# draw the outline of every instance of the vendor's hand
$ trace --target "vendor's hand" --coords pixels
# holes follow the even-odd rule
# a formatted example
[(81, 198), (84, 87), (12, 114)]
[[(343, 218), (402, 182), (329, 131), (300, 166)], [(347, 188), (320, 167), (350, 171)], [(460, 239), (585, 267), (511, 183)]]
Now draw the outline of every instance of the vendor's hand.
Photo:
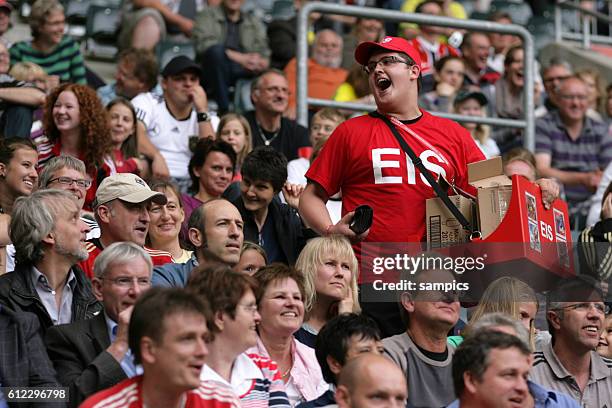
[(601, 213), (602, 220), (603, 219), (608, 219), (612, 218), (612, 193), (610, 194), (608, 194), (608, 195), (603, 202)]
[(370, 229), (367, 230), (361, 234), (357, 235), (349, 228), (349, 226), (354, 216), (354, 211), (351, 211), (341, 218), (339, 222), (328, 229), (328, 234), (338, 234), (347, 237), (350, 241), (354, 243), (362, 241), (366, 238), (369, 233)]
[(558, 184), (554, 180), (547, 178), (538, 179), (535, 183), (540, 187), (542, 194), (542, 198), (544, 206), (547, 210), (550, 208), (554, 200), (559, 197), (560, 191)]
[(165, 159), (159, 154), (153, 158), (151, 166), (151, 170), (154, 178), (167, 179), (170, 177), (169, 171)]
[(304, 190), (306, 186), (298, 184), (294, 184), (287, 182), (284, 186), (282, 190), (284, 198), (288, 205), (297, 210), (299, 207), (299, 200), (300, 196)]

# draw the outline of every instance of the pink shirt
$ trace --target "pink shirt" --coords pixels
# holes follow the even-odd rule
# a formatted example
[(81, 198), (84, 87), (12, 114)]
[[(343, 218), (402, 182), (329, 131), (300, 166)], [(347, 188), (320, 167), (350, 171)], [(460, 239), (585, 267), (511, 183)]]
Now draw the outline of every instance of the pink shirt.
[[(293, 338), (291, 346), (293, 357), (293, 364), (288, 382), (292, 384), (299, 394), (301, 401), (309, 401), (315, 399), (329, 389), (329, 385), (323, 380), (322, 373), (313, 349), (299, 342)], [(253, 353), (270, 358), (269, 354), (260, 338), (258, 336), (257, 345), (247, 350), (247, 354)]]

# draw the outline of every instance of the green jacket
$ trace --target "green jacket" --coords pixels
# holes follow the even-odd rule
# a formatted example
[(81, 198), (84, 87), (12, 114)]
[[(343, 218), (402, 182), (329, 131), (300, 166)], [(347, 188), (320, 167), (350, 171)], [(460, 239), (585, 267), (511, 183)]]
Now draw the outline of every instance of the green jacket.
[[(193, 39), (196, 49), (197, 55), (201, 55), (211, 46), (225, 43), (227, 27), (225, 11), (220, 7), (208, 7), (198, 13), (195, 20), (193, 31)], [(266, 58), (270, 57), (270, 50), (268, 46), (268, 41), (264, 24), (256, 17), (249, 13), (241, 13), (241, 18), (239, 31), (240, 43), (243, 52), (248, 53), (254, 52), (259, 54)]]

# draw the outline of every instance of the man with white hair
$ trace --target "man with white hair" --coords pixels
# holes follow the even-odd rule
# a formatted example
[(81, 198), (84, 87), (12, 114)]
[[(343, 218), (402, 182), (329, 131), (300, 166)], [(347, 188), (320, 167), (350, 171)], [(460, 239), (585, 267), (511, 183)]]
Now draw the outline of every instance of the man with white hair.
[(104, 250), (96, 259), (94, 264), (93, 293), (103, 305), (104, 311), (93, 318), (51, 328), (46, 335), (47, 350), (57, 372), (60, 383), (64, 386), (70, 387), (70, 405), (75, 407), (91, 394), (114, 385), (125, 379), (133, 377), (141, 373), (141, 368), (135, 365), (128, 343), (128, 328), (133, 307), (140, 296), (151, 287), (152, 259), (143, 248), (131, 242), (116, 242)]
[(51, 189), (38, 191), (29, 196), (20, 197), (14, 205), (10, 227), (10, 237), (16, 249), (15, 259), (16, 265), (14, 272), (0, 276), (0, 304), (14, 311), (22, 311), (31, 312), (38, 316), (42, 332), (54, 325), (90, 318), (102, 308), (92, 294), (90, 283), (80, 268), (76, 266), (77, 262), (87, 259), (88, 253), (85, 247), (88, 227), (80, 218), (80, 209), (72, 194), (65, 191)]
[[(312, 98), (329, 99), (333, 99), (337, 89), (346, 79), (348, 72), (343, 68), (341, 68), (343, 51), (343, 42), (342, 37), (332, 30), (328, 29), (324, 29), (317, 33), (312, 49), (312, 56), (308, 60), (308, 97)], [(289, 84), (289, 105), (286, 116), (294, 119), (296, 106), (297, 86), (296, 82), (297, 74), (297, 59), (293, 58), (287, 65), (284, 70)]]

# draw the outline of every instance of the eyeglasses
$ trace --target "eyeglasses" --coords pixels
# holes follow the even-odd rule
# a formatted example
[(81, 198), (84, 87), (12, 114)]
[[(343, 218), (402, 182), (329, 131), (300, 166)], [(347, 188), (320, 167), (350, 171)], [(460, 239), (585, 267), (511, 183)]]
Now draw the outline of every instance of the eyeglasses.
[(48, 184), (50, 184), (57, 181), (61, 184), (68, 186), (70, 186), (74, 183), (79, 187), (84, 188), (88, 188), (91, 186), (92, 182), (91, 180), (85, 179), (73, 179), (69, 177), (59, 177), (49, 180)]
[(241, 307), (248, 312), (249, 312), (253, 314), (257, 313), (258, 309), (258, 308), (257, 304), (240, 304), (236, 305)]
[(108, 281), (120, 287), (125, 288), (130, 288), (135, 284), (140, 287), (144, 288), (146, 287), (150, 287), (151, 283), (151, 279), (147, 278), (139, 278), (121, 277), (112, 279), (106, 278), (99, 278), (99, 279)]
[(560, 94), (559, 97), (564, 100), (572, 100), (576, 99), (579, 101), (585, 101), (589, 98), (585, 95), (568, 95)]
[(610, 312), (610, 308), (606, 304), (602, 303), (584, 302), (567, 306), (554, 309), (552, 310), (574, 310), (582, 312), (588, 312), (592, 308), (600, 314), (607, 314)]
[(364, 65), (363, 69), (366, 74), (371, 74), (375, 70), (379, 63), (384, 67), (389, 67), (395, 64), (401, 63), (405, 64), (409, 66), (415, 65), (411, 63), (400, 58), (396, 56), (386, 56), (376, 61), (371, 61)]
[(570, 77), (568, 76), (557, 76), (559, 77), (554, 77), (544, 78), (544, 83), (550, 83), (556, 81), (562, 81)]
[(286, 94), (290, 94), (289, 89), (285, 87), (273, 86), (268, 86), (270, 87), (260, 88), (260, 89), (266, 92), (273, 93), (279, 93)]

